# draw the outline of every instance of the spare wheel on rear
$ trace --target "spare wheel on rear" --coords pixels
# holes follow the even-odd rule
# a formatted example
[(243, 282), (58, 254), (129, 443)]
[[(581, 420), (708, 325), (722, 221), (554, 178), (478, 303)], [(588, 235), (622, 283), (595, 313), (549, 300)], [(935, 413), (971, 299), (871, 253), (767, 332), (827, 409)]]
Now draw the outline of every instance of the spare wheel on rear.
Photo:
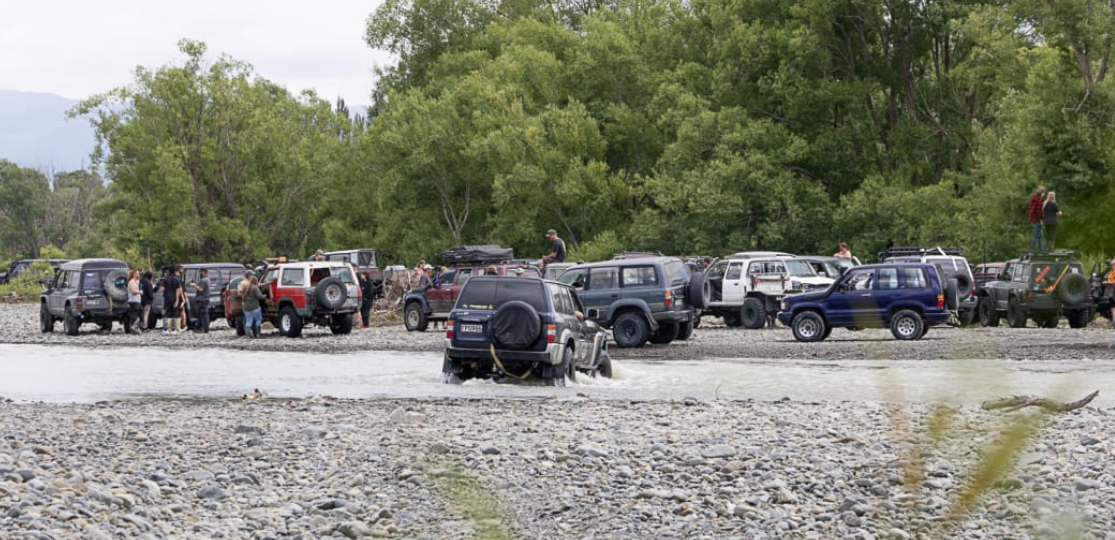
[(537, 311), (530, 305), (522, 301), (511, 301), (504, 304), (497, 309), (492, 319), (492, 334), (496, 344), (502, 348), (517, 350), (525, 349), (536, 343), (541, 331), (541, 320)]

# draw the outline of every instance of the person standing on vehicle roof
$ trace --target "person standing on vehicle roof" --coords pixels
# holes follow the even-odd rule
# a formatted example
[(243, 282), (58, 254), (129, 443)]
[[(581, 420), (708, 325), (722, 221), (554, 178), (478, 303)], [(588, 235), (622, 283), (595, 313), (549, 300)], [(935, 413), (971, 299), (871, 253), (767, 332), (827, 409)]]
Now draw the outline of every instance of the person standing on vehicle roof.
[(1034, 252), (1040, 252), (1042, 249), (1042, 230), (1044, 218), (1043, 211), (1044, 206), (1043, 199), (1045, 192), (1045, 187), (1042, 185), (1038, 185), (1030, 198), (1029, 209), (1029, 218), (1032, 228), (1032, 237), (1030, 246), (1030, 250)]
[(1056, 192), (1049, 191), (1046, 196), (1042, 211), (1045, 237), (1045, 247), (1046, 251), (1053, 251), (1055, 248), (1056, 235), (1059, 224), (1059, 218), (1062, 214), (1059, 205), (1056, 201)]
[(194, 305), (194, 309), (196, 309), (196, 325), (195, 332), (202, 333), (209, 333), (209, 312), (210, 290), (211, 283), (208, 277), (208, 270), (203, 268), (199, 270), (199, 279), (189, 284), (196, 291)]
[(546, 232), (546, 237), (552, 241), (552, 252), (542, 258), (545, 263), (560, 263), (565, 261), (566, 255), (566, 248), (565, 243), (562, 239), (558, 237), (556, 230), (550, 229)]

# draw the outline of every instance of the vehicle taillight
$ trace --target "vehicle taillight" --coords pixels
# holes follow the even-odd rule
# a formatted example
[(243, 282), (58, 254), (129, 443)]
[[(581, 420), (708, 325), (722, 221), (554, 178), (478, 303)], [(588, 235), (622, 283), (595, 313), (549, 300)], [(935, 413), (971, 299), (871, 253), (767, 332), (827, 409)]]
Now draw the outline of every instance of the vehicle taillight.
[(937, 304), (939, 308), (944, 308), (945, 306), (944, 296), (943, 294), (939, 294)]
[(80, 312), (83, 308), (83, 299), (81, 298), (76, 298), (75, 303), (75, 309)]
[(546, 343), (552, 343), (556, 342), (556, 325), (552, 324), (546, 324)]
[(1034, 298), (1034, 292), (1032, 291), (1027, 291), (1026, 295), (1027, 299), (1027, 302), (1033, 302)]
[(446, 324), (446, 338), (451, 340), (454, 336), (454, 320), (449, 320)]
[(673, 306), (672, 293), (671, 291), (665, 291), (665, 305), (667, 308), (671, 308)]

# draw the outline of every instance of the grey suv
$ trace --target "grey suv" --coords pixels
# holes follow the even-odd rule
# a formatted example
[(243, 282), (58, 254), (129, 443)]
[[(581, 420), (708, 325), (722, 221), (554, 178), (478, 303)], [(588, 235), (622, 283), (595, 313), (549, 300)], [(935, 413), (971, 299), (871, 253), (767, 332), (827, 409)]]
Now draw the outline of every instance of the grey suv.
[(127, 315), (127, 291), (126, 284), (128, 265), (122, 261), (111, 259), (80, 259), (64, 263), (56, 271), (53, 279), (40, 297), (40, 317), (41, 331), (45, 333), (53, 332), (56, 321), (63, 320), (65, 332), (69, 335), (78, 335), (81, 324), (89, 322), (96, 323), (104, 330), (111, 330), (113, 321), (120, 321), (126, 332), (131, 332), (131, 323)]
[(982, 326), (999, 326), (1001, 316), (1005, 315), (1010, 326), (1016, 328), (1026, 327), (1027, 319), (1031, 319), (1041, 328), (1057, 328), (1061, 316), (1066, 316), (1071, 328), (1084, 328), (1092, 318), (1092, 300), (1090, 294), (1088, 280), (1085, 276), (1078, 252), (1069, 250), (1057, 250), (1049, 253), (1022, 252), (1018, 258), (1007, 262), (999, 279), (986, 282), (979, 292), (979, 315)]
[(526, 277), (483, 276), (470, 279), (465, 285), (447, 321), (443, 367), (443, 381), (456, 385), (467, 379), (504, 377), (525, 378), (531, 374), (540, 375), (549, 386), (564, 386), (566, 379), (575, 380), (577, 371), (611, 378), (612, 371), (605, 331), (596, 324), (584, 318), (584, 308), (572, 287), (556, 282)]
[(562, 274), (560, 281), (575, 287), (587, 310), (587, 317), (604, 327), (612, 329), (615, 342), (621, 347), (641, 347), (648, 341), (659, 344), (689, 339), (701, 310), (707, 308), (711, 289), (703, 273), (691, 273), (684, 262), (677, 257), (649, 256), (619, 259), (573, 266)]

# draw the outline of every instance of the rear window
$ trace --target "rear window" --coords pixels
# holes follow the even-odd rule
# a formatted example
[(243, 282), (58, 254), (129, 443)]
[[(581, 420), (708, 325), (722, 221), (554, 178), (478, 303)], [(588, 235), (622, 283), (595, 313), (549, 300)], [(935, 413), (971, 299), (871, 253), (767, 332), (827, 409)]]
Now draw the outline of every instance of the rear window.
[(651, 266), (637, 266), (635, 267), (625, 267), (621, 269), (623, 287), (627, 288), (640, 287), (652, 287), (658, 285), (658, 276), (655, 267)]
[(521, 301), (530, 305), (537, 311), (541, 312), (546, 310), (545, 295), (542, 282), (538, 280), (521, 278), (511, 278), (494, 280), (484, 279), (472, 280), (465, 286), (456, 304), (456, 309), (479, 309), (494, 310), (506, 303), (512, 301)]
[(665, 273), (668, 279), (672, 282), (681, 281), (685, 281), (690, 278), (690, 274), (683, 261), (678, 260), (665, 263), (664, 266)]
[(903, 276), (904, 288), (911, 289), (924, 288), (928, 287), (928, 280), (924, 268), (913, 267), (901, 268), (901, 272)]
[(1059, 279), (1063, 279), (1063, 275), (1074, 274), (1083, 274), (1082, 268), (1078, 265), (1064, 262), (1035, 262), (1030, 265), (1030, 276), (1029, 278), (1032, 283), (1050, 286), (1058, 282)]

